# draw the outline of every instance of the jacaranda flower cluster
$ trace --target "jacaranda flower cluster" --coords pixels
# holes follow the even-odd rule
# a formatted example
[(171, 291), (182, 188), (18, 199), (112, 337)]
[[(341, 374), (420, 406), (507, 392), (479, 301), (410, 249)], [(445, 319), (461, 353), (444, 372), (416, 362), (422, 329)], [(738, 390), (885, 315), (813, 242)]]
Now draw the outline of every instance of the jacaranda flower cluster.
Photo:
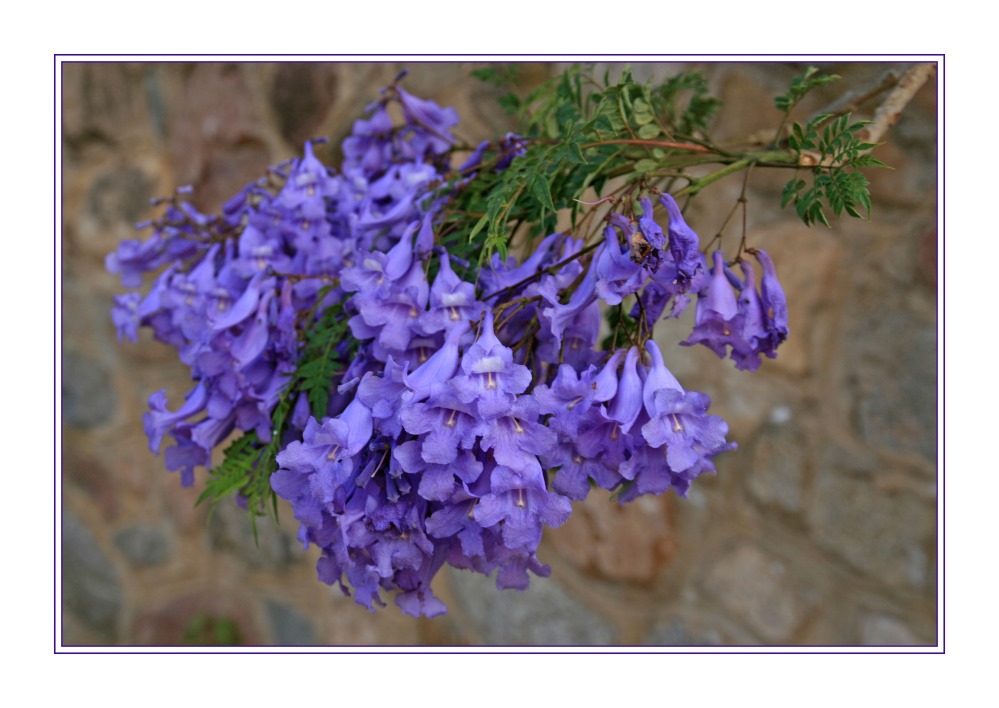
[[(724, 420), (709, 413), (709, 396), (685, 389), (669, 370), (652, 331), (663, 318), (678, 318), (696, 297), (694, 329), (683, 345), (703, 344), (741, 369), (754, 370), (787, 338), (787, 305), (770, 257), (751, 248), (762, 273), (739, 257), (740, 278), (719, 250), (705, 255), (673, 196), (650, 189), (604, 214), (595, 238), (561, 231), (537, 240), (521, 258), (493, 256), (478, 263), (445, 244), (440, 231), (456, 196), (484, 174), (511, 169), (531, 141), (513, 134), (480, 145), (458, 164), (454, 130), (458, 114), (391, 85), (341, 144), (343, 161), (335, 170), (321, 163), (309, 142), (302, 158), (273, 168), (270, 178), (249, 185), (211, 218), (175, 196), (147, 239), (125, 241), (106, 263), (127, 287), (139, 287), (145, 273), (158, 272), (150, 290), (118, 296), (112, 314), (120, 337), (135, 340), (139, 326), (176, 348), (194, 383), (184, 402), (171, 409), (163, 391), (152, 394), (143, 422), (153, 453), (165, 446), (165, 464), (191, 486), (197, 468), (210, 468), (212, 452), (237, 435), (254, 433), (257, 445), (279, 444), (269, 484), (293, 509), (302, 543), (319, 547), (318, 576), (372, 610), (390, 594), (407, 614), (433, 616), (446, 611), (430, 586), (444, 564), (495, 576), (499, 588), (526, 588), (531, 574), (546, 577), (551, 571), (536, 555), (545, 527), (561, 526), (593, 487), (610, 490), (620, 502), (673, 489), (683, 497), (696, 476), (714, 471), (714, 456), (733, 447)], [(343, 338), (325, 343), (324, 360), (341, 362), (338, 375), (327, 382), (324, 411), (293, 385), (313, 363), (302, 359), (309, 333), (329, 308), (337, 308), (347, 325)], [(611, 307), (639, 323), (622, 345), (601, 348), (602, 322)], [(290, 403), (289, 415), (274, 419), (281, 401)]]

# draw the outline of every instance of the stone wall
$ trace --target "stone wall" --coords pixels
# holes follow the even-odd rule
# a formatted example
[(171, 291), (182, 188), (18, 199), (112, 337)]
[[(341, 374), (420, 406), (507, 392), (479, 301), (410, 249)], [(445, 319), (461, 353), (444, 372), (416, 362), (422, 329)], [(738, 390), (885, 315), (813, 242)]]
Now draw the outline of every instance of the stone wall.
[[(875, 208), (871, 221), (838, 220), (832, 229), (807, 229), (779, 205), (780, 187), (789, 175), (755, 171), (749, 184), (751, 241), (775, 254), (791, 308), (791, 336), (780, 356), (753, 375), (738, 371), (703, 348), (678, 348), (692, 321), (661, 328), (666, 362), (687, 388), (707, 392), (740, 448), (717, 459), (718, 475), (697, 480), (687, 500), (668, 495), (619, 507), (598, 494), (576, 507), (568, 525), (546, 533), (540, 555), (554, 570), (523, 593), (497, 591), (489, 579), (460, 572), (441, 572), (434, 589), (450, 607), (445, 618), (413, 620), (392, 606), (374, 615), (315, 579), (316, 550), (301, 551), (289, 506), (281, 504), (281, 526), (262, 520), (257, 546), (246, 513), (224, 504), (212, 515), (194, 505), (199, 489), (185, 489), (147, 449), (141, 419), (149, 394), (165, 386), (173, 401), (191, 386), (172, 350), (144, 336), (138, 344), (117, 343), (108, 312), (119, 285), (103, 268), (104, 258), (149, 212), (148, 199), (191, 183), (198, 205), (210, 210), (272, 163), (297, 155), (305, 138), (327, 135), (335, 147), (363, 108), (403, 67), (384, 64), (103, 64), (63, 65), (63, 402), (62, 517), (63, 642), (68, 645), (227, 643), (297, 645), (531, 644), (672, 645), (792, 644), (855, 645), (935, 644), (937, 637), (936, 86), (922, 88), (876, 155), (897, 169), (870, 172)], [(772, 100), (804, 66), (785, 64), (702, 64), (716, 93), (733, 107), (713, 126), (713, 138), (725, 140), (777, 125)], [(467, 77), (472, 65), (443, 64), (410, 65), (407, 90), (459, 108), (462, 137), (472, 141), (512, 129), (489, 88)], [(687, 219), (705, 238), (719, 228), (743, 184), (736, 175), (696, 201)], [(885, 66), (845, 63), (828, 67), (852, 85), (877, 77)], [(524, 71), (528, 83), (540, 80), (554, 68), (533, 64)], [(836, 95), (831, 88), (811, 98), (806, 109), (817, 109)], [(674, 74), (679, 66), (641, 65), (636, 72)]]

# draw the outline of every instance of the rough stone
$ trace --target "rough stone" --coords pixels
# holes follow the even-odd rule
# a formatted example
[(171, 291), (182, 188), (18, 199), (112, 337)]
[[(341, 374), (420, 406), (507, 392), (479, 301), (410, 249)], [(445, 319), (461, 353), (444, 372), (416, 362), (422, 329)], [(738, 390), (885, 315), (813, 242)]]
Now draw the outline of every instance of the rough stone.
[(117, 571), (89, 530), (72, 512), (64, 509), (62, 523), (62, 595), (64, 608), (72, 612), (89, 626), (99, 631), (111, 641), (117, 635), (117, 624), (124, 600)]
[(176, 105), (176, 114), (168, 137), (179, 183), (190, 185), (195, 188), (190, 201), (203, 210), (214, 211), (249, 182), (264, 174), (271, 160), (263, 137), (264, 127), (253, 93), (245, 78), (246, 67), (229, 64), (206, 63), (193, 66), (184, 84), (181, 98)]
[[(753, 245), (767, 251), (773, 257), (779, 278), (785, 291), (793, 294), (788, 303), (789, 327), (788, 339), (780, 347), (774, 360), (764, 359), (761, 370), (752, 375), (771, 376), (775, 371), (798, 376), (807, 374), (814, 369), (816, 360), (821, 354), (814, 335), (817, 329), (829, 326), (828, 320), (817, 315), (827, 310), (831, 302), (840, 297), (835, 284), (845, 249), (840, 238), (824, 233), (810, 233), (804, 225), (796, 221), (780, 221), (755, 231), (752, 238)], [(761, 269), (757, 267), (757, 277), (761, 276)], [(777, 199), (776, 194), (767, 199)]]
[(169, 70), (170, 65), (152, 64), (147, 67), (147, 72), (144, 78), (143, 85), (149, 117), (150, 126), (156, 138), (162, 141), (166, 137), (167, 127), (167, 99), (165, 95), (163, 77)]
[(914, 645), (922, 643), (911, 629), (903, 621), (889, 615), (877, 614), (862, 617), (859, 623), (859, 632), (861, 644), (866, 645), (892, 646), (897, 645)]
[(145, 646), (219, 645), (252, 645), (260, 643), (259, 633), (252, 622), (249, 602), (233, 592), (213, 592), (197, 593), (177, 598), (138, 615), (131, 629), (129, 643)]
[(553, 578), (532, 578), (530, 586), (523, 592), (497, 589), (493, 578), (470, 572), (451, 570), (450, 575), (451, 583), (462, 607), (470, 617), (484, 644), (493, 645), (608, 645), (615, 639), (612, 626), (593, 611), (568, 595)]
[(157, 565), (167, 560), (170, 554), (170, 544), (166, 536), (160, 528), (143, 523), (139, 523), (126, 527), (115, 534), (114, 540), (117, 547), (131, 563), (137, 566), (150, 566)]
[(71, 147), (79, 147), (88, 142), (114, 144), (120, 141), (125, 131), (143, 124), (145, 98), (141, 86), (146, 67), (140, 64), (105, 62), (87, 63), (63, 63), (63, 123), (64, 137)]
[(702, 609), (698, 606), (685, 603), (681, 606), (669, 609), (662, 618), (652, 623), (643, 639), (644, 644), (656, 646), (719, 646), (752, 645), (758, 643), (758, 639), (748, 631), (739, 627), (719, 613)]
[(647, 636), (646, 643), (659, 646), (714, 646), (722, 644), (722, 639), (720, 633), (713, 629), (704, 630), (692, 628), (683, 619), (675, 619), (659, 624), (652, 629)]
[(206, 478), (207, 474), (201, 471), (196, 471), (195, 485), (187, 488), (181, 485), (179, 472), (169, 472), (164, 469), (162, 454), (149, 461), (145, 474), (158, 476), (159, 499), (163, 503), (164, 515), (177, 530), (185, 534), (204, 531), (212, 515), (208, 504), (195, 505)]
[[(80, 497), (87, 505), (97, 507), (105, 519), (110, 520), (116, 517), (119, 507), (119, 490), (114, 483), (112, 476), (105, 465), (106, 460), (103, 456), (95, 455), (87, 450), (81, 437), (73, 431), (64, 431), (63, 440), (62, 471), (64, 481), (72, 483), (75, 489), (83, 493)], [(64, 492), (69, 493), (69, 489), (64, 487)]]
[(285, 566), (293, 560), (293, 539), (282, 529), (277, 527), (270, 518), (257, 518), (257, 533), (255, 539), (251, 517), (248, 512), (229, 500), (225, 500), (216, 507), (209, 523), (209, 537), (214, 547), (234, 554), (250, 566), (276, 568)]
[[(428, 643), (420, 630), (428, 624), (440, 627), (447, 618), (438, 618), (434, 620), (417, 620), (398, 611), (391, 598), (384, 598), (389, 606), (374, 613), (356, 603), (354, 597), (345, 597), (338, 588), (334, 589), (318, 583), (315, 576), (315, 571), (309, 568), (309, 581), (317, 583), (323, 600), (314, 601), (308, 605), (319, 609), (313, 613), (321, 643), (335, 646), (382, 645), (422, 645)], [(468, 643), (456, 638), (443, 643), (454, 644)], [(299, 606), (308, 606), (300, 601)]]
[(720, 98), (728, 105), (756, 106), (757, 110), (745, 111), (721, 111), (712, 124), (712, 136), (716, 139), (741, 139), (758, 131), (773, 130), (780, 120), (780, 114), (774, 106), (771, 97), (786, 89), (797, 68), (792, 65), (783, 65), (761, 76), (749, 67), (742, 67), (737, 64), (727, 64), (715, 73), (714, 82)]
[[(146, 238), (149, 233), (136, 230), (135, 224), (151, 216), (155, 210), (149, 205), (149, 198), (155, 195), (156, 185), (152, 177), (147, 174), (145, 168), (125, 162), (95, 169), (87, 190), (78, 200), (67, 199), (68, 220), (73, 223), (74, 231), (64, 234), (64, 243), (70, 255), (67, 271), (73, 272), (86, 262), (103, 264), (107, 254), (115, 250), (124, 239)], [(83, 310), (89, 306), (90, 302), (75, 302), (64, 299), (67, 307)], [(117, 277), (108, 275), (108, 281), (118, 284)], [(107, 318), (107, 309), (103, 317)]]
[(281, 64), (275, 73), (270, 92), (270, 99), (277, 115), (280, 130), (283, 137), (292, 145), (299, 146), (306, 140), (316, 137), (325, 116), (332, 105), (336, 89), (335, 65), (323, 63), (304, 63), (294, 62)]
[(62, 404), (63, 422), (68, 425), (83, 428), (93, 428), (106, 423), (111, 417), (117, 404), (109, 373), (103, 362), (94, 359), (74, 349), (67, 347), (63, 349), (62, 364)]
[(783, 562), (752, 545), (741, 545), (723, 556), (710, 570), (704, 582), (705, 590), (724, 607), (767, 641), (773, 643), (786, 642), (806, 618), (806, 605), (790, 586), (786, 567)]
[(788, 415), (794, 415), (789, 408), (780, 408), (778, 416), (771, 415), (771, 421), (761, 431), (754, 444), (752, 455), (753, 465), (747, 477), (750, 492), (759, 501), (782, 509), (790, 513), (797, 513), (802, 510), (808, 461), (807, 440), (799, 422), (793, 417), (783, 422), (783, 411), (789, 411)]
[(316, 644), (315, 631), (310, 619), (290, 606), (270, 600), (266, 604), (267, 617), (275, 644), (289, 646), (303, 646)]
[(864, 365), (853, 367), (852, 388), (855, 398), (855, 417), (859, 433), (872, 445), (891, 450), (916, 452), (931, 460), (936, 461), (937, 439), (937, 334), (935, 328), (926, 326), (903, 312), (881, 312), (860, 318), (853, 340), (859, 342), (858, 354), (865, 359)]
[(925, 230), (921, 237), (919, 247), (919, 272), (929, 288), (935, 291), (937, 286), (938, 278), (938, 234), (936, 226)]
[(66, 647), (90, 645), (97, 646), (109, 643), (109, 636), (93, 628), (69, 612), (63, 612), (61, 616), (61, 644)]
[(560, 554), (568, 558), (581, 569), (609, 579), (630, 582), (650, 582), (666, 566), (675, 554), (677, 542), (671, 518), (671, 497), (667, 495), (656, 497), (643, 497), (623, 506), (609, 499), (609, 493), (595, 489), (585, 503), (575, 505), (572, 516), (564, 526), (546, 532), (547, 537)]
[(921, 590), (929, 589), (935, 575), (927, 549), (933, 548), (936, 529), (935, 509), (902, 490), (887, 490), (879, 488), (873, 476), (844, 468), (843, 451), (831, 446), (824, 454), (825, 459), (814, 481), (814, 492), (806, 515), (816, 544), (835, 553), (855, 567), (897, 587)]
[(89, 214), (103, 227), (109, 227), (121, 223), (131, 226), (147, 213), (153, 185), (143, 171), (133, 166), (125, 166), (110, 170), (95, 178), (89, 189), (87, 201)]

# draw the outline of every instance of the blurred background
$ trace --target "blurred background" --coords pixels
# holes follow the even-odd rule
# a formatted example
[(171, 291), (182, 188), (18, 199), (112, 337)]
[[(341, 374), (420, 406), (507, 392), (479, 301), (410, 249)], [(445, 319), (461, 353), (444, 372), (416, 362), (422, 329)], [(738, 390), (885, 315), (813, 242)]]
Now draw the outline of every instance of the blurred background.
[[(659, 326), (667, 364), (687, 389), (707, 392), (740, 447), (716, 459), (718, 475), (697, 479), (687, 500), (668, 494), (619, 507), (599, 493), (578, 504), (565, 527), (546, 530), (539, 557), (553, 567), (550, 579), (534, 579), (527, 592), (497, 591), (491, 578), (444, 569), (433, 586), (450, 610), (443, 618), (415, 620), (390, 604), (375, 615), (315, 579), (316, 549), (301, 550), (289, 505), (282, 501), (279, 527), (264, 518), (257, 546), (245, 511), (224, 503), (211, 515), (194, 505), (201, 486), (185, 489), (148, 450), (141, 420), (149, 394), (164, 387), (173, 402), (192, 386), (173, 350), (142, 333), (139, 343), (118, 343), (109, 315), (113, 296), (124, 290), (104, 269), (104, 257), (153, 213), (148, 200), (192, 184), (196, 206), (211, 211), (272, 164), (300, 154), (304, 140), (327, 135), (331, 159), (354, 119), (404, 67), (408, 92), (458, 109), (460, 138), (473, 144), (516, 128), (495, 102), (499, 92), (468, 75), (482, 64), (290, 63), (63, 63), (62, 401), (62, 642), (66, 645), (471, 645), (917, 645), (937, 642), (937, 88), (933, 78), (915, 97), (874, 155), (896, 169), (869, 171), (874, 208), (870, 222), (844, 218), (810, 230), (778, 203), (789, 171), (754, 170), (749, 187), (749, 242), (771, 252), (789, 299), (791, 336), (778, 357), (750, 375), (704, 349), (674, 346), (689, 334), (693, 315)], [(634, 64), (639, 77), (699, 69), (725, 104), (710, 133), (717, 143), (775, 128), (781, 119), (772, 102), (807, 65), (801, 63)], [(743, 188), (741, 173), (715, 184), (695, 200), (686, 218), (706, 241), (721, 226)], [(901, 65), (844, 62), (821, 67), (844, 78), (812, 94), (795, 114), (799, 119)], [(524, 89), (559, 71), (558, 65), (522, 65)], [(875, 105), (864, 104), (855, 116), (868, 119)]]

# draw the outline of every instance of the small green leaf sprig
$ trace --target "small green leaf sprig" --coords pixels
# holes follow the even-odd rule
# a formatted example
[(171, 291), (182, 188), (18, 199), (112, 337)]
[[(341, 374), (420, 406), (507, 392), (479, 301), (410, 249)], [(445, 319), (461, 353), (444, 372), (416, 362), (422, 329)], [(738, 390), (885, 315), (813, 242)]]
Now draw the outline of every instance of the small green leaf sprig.
[[(811, 118), (803, 125), (795, 121), (787, 138), (787, 144), (798, 156), (798, 164), (811, 173), (811, 181), (796, 177), (787, 183), (782, 192), (781, 207), (793, 205), (798, 215), (806, 225), (821, 223), (829, 227), (830, 223), (823, 208), (828, 206), (837, 217), (844, 212), (855, 218), (869, 218), (872, 205), (868, 188), (869, 182), (859, 170), (863, 168), (877, 167), (888, 168), (886, 164), (868, 154), (879, 144), (864, 142), (864, 131), (871, 121), (861, 120), (853, 121), (851, 112), (840, 115), (824, 113)], [(838, 79), (836, 75), (816, 76), (817, 69), (811, 66), (804, 74), (795, 78), (788, 93), (775, 99), (776, 108), (784, 111), (785, 121), (793, 108), (810, 90)]]

